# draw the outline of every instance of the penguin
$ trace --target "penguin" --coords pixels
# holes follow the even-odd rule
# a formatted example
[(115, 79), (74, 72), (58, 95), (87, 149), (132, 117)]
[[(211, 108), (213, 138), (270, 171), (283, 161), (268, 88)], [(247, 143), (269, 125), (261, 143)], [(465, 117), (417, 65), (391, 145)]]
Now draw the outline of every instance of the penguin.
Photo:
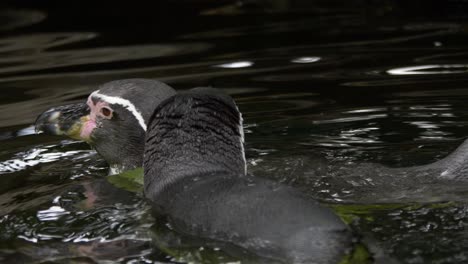
[(339, 263), (352, 249), (356, 239), (349, 228), (332, 210), (294, 188), (266, 179), (247, 174), (244, 150), (244, 139), (241, 114), (232, 98), (212, 88), (196, 88), (178, 95), (171, 87), (157, 81), (138, 79), (130, 79), (106, 83), (90, 95), (86, 103), (77, 104), (53, 108), (40, 115), (36, 122), (36, 129), (50, 134), (63, 135), (88, 142), (109, 164), (114, 171), (130, 169), (143, 165), (144, 173), (144, 194), (158, 215), (165, 217), (177, 232), (234, 245), (261, 257), (287, 263)]
[(55, 107), (47, 110), (38, 117), (35, 123), (36, 131), (54, 135), (64, 135), (74, 139), (82, 140), (90, 144), (106, 161), (110, 167), (110, 174), (115, 174), (142, 166), (143, 159), (144, 139), (149, 118), (158, 104), (176, 93), (173, 88), (159, 81), (148, 79), (126, 79), (108, 82), (102, 85), (95, 91), (90, 94), (86, 102)]
[(339, 263), (352, 247), (353, 237), (347, 226), (329, 209), (292, 187), (248, 174), (246, 170), (246, 164), (243, 145), (244, 139), (241, 115), (233, 99), (210, 88), (198, 88), (188, 92), (175, 95), (162, 102), (155, 110), (149, 122), (146, 135), (143, 166), (144, 172), (144, 194), (151, 202), (156, 213), (165, 216), (172, 227), (177, 231), (186, 234), (231, 243), (257, 255), (286, 263)]

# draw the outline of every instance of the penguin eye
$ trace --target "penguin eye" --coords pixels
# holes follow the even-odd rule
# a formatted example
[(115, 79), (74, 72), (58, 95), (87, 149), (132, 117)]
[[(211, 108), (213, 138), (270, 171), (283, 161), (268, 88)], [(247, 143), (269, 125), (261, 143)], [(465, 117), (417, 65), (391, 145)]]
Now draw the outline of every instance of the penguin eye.
[(104, 117), (109, 118), (112, 116), (112, 111), (111, 109), (106, 107), (102, 107), (101, 109), (101, 113)]

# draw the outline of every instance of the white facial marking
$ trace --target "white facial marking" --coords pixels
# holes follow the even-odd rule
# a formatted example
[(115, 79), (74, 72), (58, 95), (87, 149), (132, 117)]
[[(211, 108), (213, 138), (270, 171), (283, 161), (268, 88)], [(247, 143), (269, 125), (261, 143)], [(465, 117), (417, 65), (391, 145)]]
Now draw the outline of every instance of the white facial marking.
[(120, 98), (122, 97), (104, 95), (99, 93), (99, 90), (93, 92), (90, 96), (90, 97), (94, 97), (99, 98), (105, 101), (110, 104), (116, 104), (121, 106), (127, 109), (135, 117), (139, 124), (146, 133), (147, 127), (144, 120), (142, 115), (130, 101), (126, 99)]

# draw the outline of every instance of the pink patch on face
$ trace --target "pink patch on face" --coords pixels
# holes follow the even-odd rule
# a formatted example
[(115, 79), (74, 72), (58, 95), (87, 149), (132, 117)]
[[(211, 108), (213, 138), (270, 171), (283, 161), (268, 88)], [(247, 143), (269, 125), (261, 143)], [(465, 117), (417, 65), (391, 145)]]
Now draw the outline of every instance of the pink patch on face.
[(111, 113), (112, 114), (112, 110), (107, 102), (101, 101), (97, 101), (95, 104), (91, 97), (92, 96), (89, 96), (87, 101), (87, 105), (88, 105), (90, 109), (90, 113), (85, 119), (80, 132), (80, 137), (83, 139), (89, 139), (93, 131), (97, 126), (97, 121), (100, 119), (110, 119), (113, 115), (108, 116), (104, 116), (102, 113), (102, 108), (107, 108)]
[[(96, 118), (110, 119), (112, 116), (112, 110), (107, 102), (102, 101), (98, 101), (95, 103), (92, 101), (91, 96), (88, 99), (87, 103), (90, 108), (90, 119), (94, 120), (95, 121), (98, 119)], [(105, 116), (102, 112), (103, 108), (105, 108), (110, 111), (110, 115)]]
[(90, 136), (92, 132), (96, 127), (96, 121), (90, 118), (82, 125), (82, 128), (80, 133), (80, 137), (84, 139), (88, 139)]

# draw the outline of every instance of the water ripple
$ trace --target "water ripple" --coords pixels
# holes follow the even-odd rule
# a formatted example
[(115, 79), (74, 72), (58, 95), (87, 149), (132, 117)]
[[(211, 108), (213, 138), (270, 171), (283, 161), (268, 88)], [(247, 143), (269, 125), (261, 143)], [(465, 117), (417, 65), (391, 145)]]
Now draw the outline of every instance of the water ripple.
[(3, 174), (16, 172), (24, 170), (30, 167), (33, 167), (39, 164), (51, 163), (56, 161), (74, 158), (75, 159), (85, 159), (96, 154), (91, 150), (71, 150), (67, 151), (59, 152), (54, 151), (56, 145), (51, 145), (49, 146), (32, 148), (24, 152), (20, 152), (15, 154), (12, 158), (0, 162), (0, 175)]
[(413, 66), (396, 68), (387, 70), (387, 73), (391, 75), (418, 75), (441, 74), (453, 74), (468, 73), (468, 64), (444, 64), (440, 65), (427, 65)]
[(44, 20), (47, 16), (47, 14), (41, 11), (36, 10), (24, 9), (4, 9), (0, 11), (0, 30), (3, 31), (15, 29), (28, 26), (39, 23)]
[(2, 62), (14, 62), (22, 59), (26, 56), (42, 56), (38, 51), (45, 51), (46, 49), (57, 48), (69, 44), (75, 43), (92, 39), (97, 37), (97, 33), (89, 32), (61, 32), (59, 33), (37, 33), (28, 35), (12, 36), (10, 37), (0, 38), (0, 54), (2, 54)]
[[(23, 55), (3, 56), (0, 60), (0, 74), (13, 73), (20, 73), (25, 71), (42, 70), (65, 67), (115, 62), (157, 58), (158, 57), (181, 55), (200, 52), (209, 48), (209, 45), (200, 43), (182, 44), (173, 43), (169, 45), (138, 45), (118, 47), (110, 47), (86, 49), (80, 49), (61, 51), (46, 51), (39, 53), (35, 52), (24, 56), (24, 50), (28, 50), (29, 46), (19, 47), (12, 45), (15, 49), (19, 49), (23, 51)], [(28, 43), (32, 41), (31, 47), (38, 47), (49, 48), (96, 37), (92, 33), (81, 36), (78, 34), (71, 34), (69, 39), (61, 39), (60, 37), (49, 39), (41, 39), (42, 36), (37, 36), (18, 37), (11, 39), (12, 44), (19, 41)], [(0, 52), (12, 52), (8, 46), (0, 48)], [(7, 40), (3, 40), (4, 42), (0, 42), (0, 46)], [(45, 35), (50, 38), (53, 36)]]

